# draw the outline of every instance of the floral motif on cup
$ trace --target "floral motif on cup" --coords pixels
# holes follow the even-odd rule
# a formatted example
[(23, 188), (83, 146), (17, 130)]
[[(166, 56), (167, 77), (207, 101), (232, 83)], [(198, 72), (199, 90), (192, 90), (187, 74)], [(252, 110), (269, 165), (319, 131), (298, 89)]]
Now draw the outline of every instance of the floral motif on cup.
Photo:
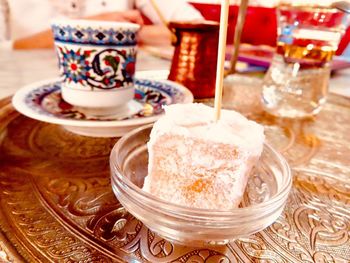
[(82, 83), (88, 79), (90, 73), (89, 72), (92, 68), (87, 60), (91, 53), (96, 51), (87, 51), (81, 52), (80, 49), (77, 51), (69, 50), (59, 47), (59, 50), (62, 56), (60, 60), (60, 64), (62, 73), (69, 82), (72, 81), (78, 83)]
[(49, 82), (39, 86), (26, 94), (23, 103), (27, 106), (29, 110), (33, 111), (43, 116), (68, 120), (95, 121), (122, 121), (155, 116), (163, 113), (163, 106), (179, 103), (184, 103), (188, 98), (185, 92), (174, 83), (147, 79), (136, 79), (134, 84), (135, 90), (134, 101), (138, 103), (142, 106), (139, 110), (126, 116), (95, 116), (85, 112), (80, 108), (72, 105), (64, 101), (61, 95), (62, 81)]
[(88, 50), (76, 49), (78, 50), (69, 49), (64, 46), (57, 46), (61, 73), (66, 83), (76, 83), (86, 87), (88, 89), (112, 89), (133, 86), (133, 77), (135, 72), (136, 50), (132, 48), (123, 49), (119, 50), (111, 48), (105, 49), (99, 52), (94, 49)]

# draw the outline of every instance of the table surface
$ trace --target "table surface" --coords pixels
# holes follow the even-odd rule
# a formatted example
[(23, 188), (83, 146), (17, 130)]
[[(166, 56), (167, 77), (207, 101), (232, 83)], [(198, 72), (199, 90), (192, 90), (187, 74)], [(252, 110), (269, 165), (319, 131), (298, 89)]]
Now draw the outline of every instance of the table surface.
[[(75, 135), (58, 126), (33, 120), (18, 114), (13, 108), (9, 99), (0, 99), (0, 258), (12, 262), (186, 262), (348, 262), (350, 257), (350, 102), (348, 98), (331, 94), (325, 107), (315, 119), (296, 121), (280, 120), (267, 115), (256, 105), (260, 91), (256, 88), (261, 80), (237, 77), (227, 80), (223, 102), (224, 108), (235, 108), (264, 125), (268, 141), (285, 156), (293, 170), (293, 187), (285, 209), (277, 221), (265, 230), (251, 236), (239, 239), (225, 246), (195, 248), (173, 244), (156, 235), (123, 209), (113, 194), (110, 186), (108, 157), (111, 147), (116, 143), (117, 138), (93, 138)], [(1, 87), (6, 87), (7, 94), (11, 94), (20, 85), (57, 75), (51, 52), (40, 52), (30, 53), (14, 52), (17, 60), (12, 64), (6, 64), (6, 70), (0, 73), (8, 76), (1, 82)], [(139, 69), (162, 69), (169, 65), (169, 61), (150, 58), (148, 54), (141, 52), (140, 61), (145, 60), (145, 67), (140, 63)], [(41, 56), (35, 64), (18, 60), (30, 60), (34, 53)], [(244, 102), (236, 95), (246, 91)], [(15, 68), (20, 73), (13, 77)]]

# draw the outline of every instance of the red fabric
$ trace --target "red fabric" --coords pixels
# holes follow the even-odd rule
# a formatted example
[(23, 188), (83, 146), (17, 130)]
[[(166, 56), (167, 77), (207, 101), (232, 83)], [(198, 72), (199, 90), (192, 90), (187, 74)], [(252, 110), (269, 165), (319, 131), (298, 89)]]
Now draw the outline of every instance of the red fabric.
[(144, 21), (144, 24), (147, 25), (152, 25), (153, 24), (151, 20), (145, 15), (142, 13), (141, 14)]
[(350, 27), (348, 27), (345, 34), (342, 39), (338, 47), (337, 53), (335, 54), (340, 55), (344, 52), (344, 51), (348, 45), (350, 40)]

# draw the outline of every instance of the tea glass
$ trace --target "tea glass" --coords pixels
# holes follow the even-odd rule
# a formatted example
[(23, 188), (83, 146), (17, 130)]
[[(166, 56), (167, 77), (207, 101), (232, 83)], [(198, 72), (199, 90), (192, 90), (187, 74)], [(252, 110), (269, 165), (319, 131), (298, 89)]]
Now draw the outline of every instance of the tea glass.
[(59, 62), (60, 73), (63, 78), (62, 87), (62, 96), (65, 101), (76, 106), (96, 109), (98, 111), (111, 113), (134, 98), (134, 86), (133, 82), (135, 70), (137, 43), (137, 32), (140, 25), (124, 22), (117, 22), (67, 19), (61, 19), (52, 21), (52, 28), (56, 50)]
[(266, 111), (273, 115), (290, 118), (303, 118), (312, 116), (318, 114), (326, 100), (330, 75), (330, 64), (343, 34), (349, 23), (349, 16), (337, 9), (327, 6), (322, 6), (294, 4), (278, 6), (277, 10), (278, 30), (277, 49), (269, 69), (264, 78), (262, 89), (262, 103)]

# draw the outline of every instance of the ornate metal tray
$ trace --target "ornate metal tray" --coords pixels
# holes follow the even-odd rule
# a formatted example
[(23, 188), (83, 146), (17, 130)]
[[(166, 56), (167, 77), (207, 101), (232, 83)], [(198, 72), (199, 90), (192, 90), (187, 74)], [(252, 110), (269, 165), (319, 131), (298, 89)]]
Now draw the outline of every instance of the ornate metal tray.
[(285, 122), (265, 115), (258, 111), (250, 116), (265, 124), (267, 136), (270, 142), (284, 154), (293, 168), (294, 186), (283, 214), (276, 222), (264, 231), (221, 247), (194, 248), (175, 245), (158, 237), (121, 207), (111, 191), (108, 159), (110, 150), (117, 139), (92, 138), (75, 135), (68, 132), (61, 127), (32, 120), (16, 113), (12, 107), (9, 98), (0, 102), (0, 261), (13, 262), (187, 262), (349, 262), (350, 254), (350, 103), (348, 99), (332, 95), (324, 109), (316, 119), (300, 122)]

